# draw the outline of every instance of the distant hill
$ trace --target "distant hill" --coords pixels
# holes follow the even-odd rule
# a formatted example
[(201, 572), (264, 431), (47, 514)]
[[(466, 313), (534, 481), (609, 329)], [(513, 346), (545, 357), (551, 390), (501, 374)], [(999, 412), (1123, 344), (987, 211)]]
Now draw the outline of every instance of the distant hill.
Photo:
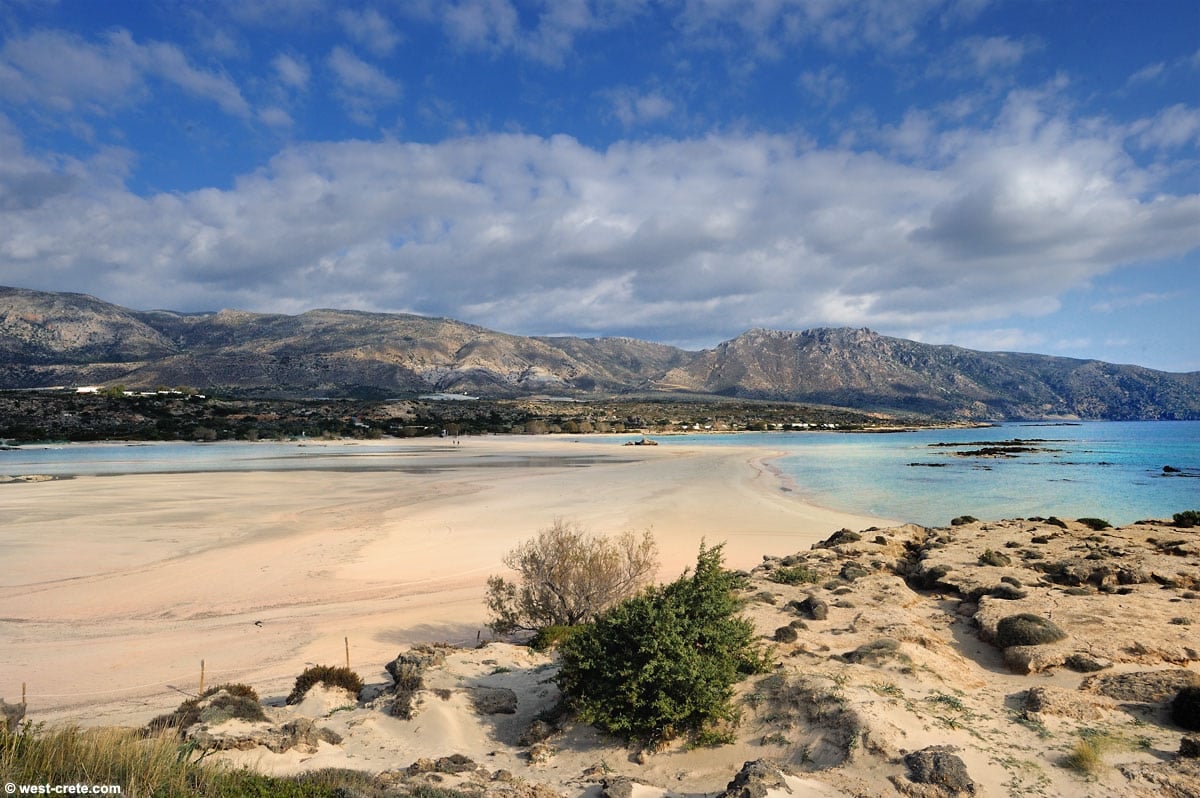
[(433, 392), (463, 392), (495, 398), (533, 395), (704, 394), (824, 404), (867, 410), (897, 410), (966, 419), (1061, 418), (1120, 419), (1200, 419), (1200, 372), (1173, 374), (1138, 367), (1032, 354), (982, 352), (882, 336), (865, 329), (817, 329), (800, 332), (754, 330), (699, 353), (628, 338), (521, 337), (447, 319), (338, 310), (315, 310), (294, 316), (229, 310), (198, 314), (129, 310), (86, 295), (0, 287), (0, 389), (118, 383), (134, 388), (189, 385), (212, 391), (291, 397), (333, 396), (388, 397)]

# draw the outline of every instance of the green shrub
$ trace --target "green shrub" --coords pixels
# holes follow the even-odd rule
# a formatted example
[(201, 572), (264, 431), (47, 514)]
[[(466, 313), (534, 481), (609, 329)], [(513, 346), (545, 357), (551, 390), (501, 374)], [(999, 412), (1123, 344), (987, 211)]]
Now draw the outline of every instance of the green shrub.
[(255, 721), (267, 720), (255, 690), (245, 684), (231, 683), (213, 686), (205, 690), (200, 696), (183, 701), (172, 713), (159, 716), (150, 721), (146, 728), (148, 733), (156, 733), (169, 729), (176, 729), (182, 732), (200, 722), (219, 722), (233, 718)]
[(790, 625), (777, 628), (774, 633), (773, 638), (776, 642), (786, 643), (795, 642), (798, 638), (798, 633), (796, 628)]
[(732, 704), (733, 686), (743, 675), (764, 670), (768, 659), (756, 643), (752, 623), (736, 614), (741, 607), (733, 592), (744, 584), (744, 579), (722, 568), (721, 546), (706, 550), (702, 545), (694, 571), (665, 586), (652, 587), (602, 613), (581, 632), (565, 641), (559, 649), (562, 665), (555, 681), (581, 719), (615, 735), (657, 744), (684, 734), (696, 735), (720, 722), (734, 722), (737, 716)]
[(1172, 702), (1171, 717), (1176, 724), (1186, 729), (1194, 731), (1200, 731), (1200, 686), (1193, 685), (1182, 688)]
[(1011, 559), (1007, 554), (990, 549), (988, 549), (978, 557), (978, 561), (980, 565), (1002, 567), (1011, 565)]
[(822, 577), (819, 571), (803, 565), (777, 568), (769, 574), (769, 578), (773, 581), (780, 584), (793, 585), (818, 582)]
[(1027, 597), (1027, 592), (1006, 582), (989, 589), (988, 594), (992, 597), (1005, 600), (1019, 600)]
[(1200, 526), (1200, 510), (1189, 510), (1173, 514), (1173, 522), (1174, 526), (1182, 528), (1190, 528)]
[(529, 647), (535, 651), (545, 652), (558, 647), (566, 640), (573, 636), (581, 630), (582, 626), (550, 625), (539, 629), (529, 643)]
[(1077, 519), (1078, 522), (1087, 526), (1093, 530), (1098, 531), (1111, 528), (1111, 524), (1107, 521), (1103, 519), (1092, 517), (1086, 517)]
[(1040, 645), (1055, 642), (1066, 638), (1066, 633), (1051, 621), (1030, 613), (1023, 613), (1003, 618), (998, 624), (995, 638), (996, 646), (1001, 647)]
[(338, 666), (322, 666), (310, 666), (297, 677), (292, 691), (286, 699), (286, 704), (294, 704), (299, 703), (313, 686), (319, 683), (330, 687), (346, 689), (357, 696), (364, 686), (360, 677), (349, 668)]
[(1055, 516), (1052, 516), (1046, 519), (1045, 518), (1045, 523), (1056, 526), (1062, 528), (1067, 528), (1067, 524), (1063, 521)]
[(958, 526), (973, 523), (979, 520), (975, 517), (970, 515), (964, 515), (953, 518), (951, 521), (951, 526)]

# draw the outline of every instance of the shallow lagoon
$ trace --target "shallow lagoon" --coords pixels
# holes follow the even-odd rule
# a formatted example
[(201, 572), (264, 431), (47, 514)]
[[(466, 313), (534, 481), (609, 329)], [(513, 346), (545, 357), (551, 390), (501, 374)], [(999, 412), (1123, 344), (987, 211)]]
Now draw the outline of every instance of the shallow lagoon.
[[(760, 433), (668, 437), (659, 439), (662, 444), (757, 445), (789, 452), (774, 464), (795, 483), (793, 488), (801, 498), (835, 509), (943, 526), (956, 516), (969, 514), (984, 519), (1033, 516), (1102, 517), (1117, 526), (1150, 517), (1168, 517), (1184, 509), (1200, 509), (1200, 422), (1157, 422), (1087, 422), (1076, 424), (1008, 423), (989, 428), (915, 431), (889, 434), (854, 434), (831, 432)], [(965, 456), (955, 453), (982, 449), (981, 445), (949, 446), (935, 444), (978, 444), (1022, 439), (1031, 450), (1008, 457)], [(1163, 474), (1166, 465), (1181, 469), (1179, 474)]]
[[(1200, 422), (1087, 422), (1076, 424), (1010, 423), (987, 428), (932, 430), (884, 434), (814, 432), (670, 435), (655, 438), (661, 445), (756, 446), (787, 453), (773, 464), (789, 480), (798, 498), (837, 510), (940, 526), (965, 513), (986, 519), (1038, 516), (1101, 517), (1118, 526), (1148, 517), (1167, 517), (1184, 509), (1200, 509)], [(469, 456), (471, 438), (465, 437), (460, 448), (449, 442), (313, 442), (94, 444), (22, 447), (0, 452), (0, 475), (43, 474), (58, 476), (214, 471), (307, 470), (366, 470), (423, 473), (483, 466), (586, 467), (594, 460), (586, 457), (525, 458), (521, 461)], [(969, 451), (1020, 438), (1027, 449), (1007, 457), (962, 456)], [(610, 437), (612, 444), (625, 443), (630, 437)], [(1179, 469), (1178, 474), (1164, 474), (1166, 465)]]

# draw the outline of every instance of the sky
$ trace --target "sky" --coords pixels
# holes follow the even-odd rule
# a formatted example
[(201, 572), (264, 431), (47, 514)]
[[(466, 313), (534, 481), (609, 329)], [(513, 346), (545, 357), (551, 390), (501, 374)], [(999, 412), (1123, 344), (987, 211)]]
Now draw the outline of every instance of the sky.
[(521, 335), (627, 336), (701, 350), (755, 328), (869, 327), (883, 334), (979, 349), (1037, 352), (1182, 371), (1200, 370), (1200, 4), (1190, 0), (444, 0), (0, 0), (0, 285), (82, 293), (139, 310), (299, 312), (331, 308), (443, 316)]

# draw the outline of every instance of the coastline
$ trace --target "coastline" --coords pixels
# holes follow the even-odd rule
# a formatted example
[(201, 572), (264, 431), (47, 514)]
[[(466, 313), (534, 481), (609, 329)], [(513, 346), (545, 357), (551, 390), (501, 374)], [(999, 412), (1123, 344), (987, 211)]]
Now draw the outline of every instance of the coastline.
[[(139, 724), (179, 703), (181, 692), (195, 692), (203, 659), (207, 684), (243, 680), (267, 696), (285, 694), (306, 664), (342, 664), (349, 638), (351, 663), (368, 682), (383, 680), (382, 665), (410, 644), (442, 641), (467, 645), (488, 635), (483, 597), (487, 575), (503, 572), (502, 554), (558, 516), (572, 518), (598, 534), (651, 528), (659, 544), (665, 581), (693, 562), (700, 542), (723, 543), (728, 566), (750, 569), (768, 555), (797, 552), (844, 526), (857, 528), (894, 521), (839, 512), (800, 501), (771, 461), (781, 453), (761, 447), (614, 447), (611, 443), (535, 436), (464, 438), (459, 448), (440, 440), (405, 440), (404, 468), (349, 463), (336, 469), (129, 474), (4, 485), (11, 520), (3, 531), (10, 567), (0, 590), (6, 645), (0, 655), (0, 695), (10, 699), (27, 682), (31, 718), (94, 725)], [(373, 442), (355, 442), (354, 452), (370, 456), (381, 448)]]

